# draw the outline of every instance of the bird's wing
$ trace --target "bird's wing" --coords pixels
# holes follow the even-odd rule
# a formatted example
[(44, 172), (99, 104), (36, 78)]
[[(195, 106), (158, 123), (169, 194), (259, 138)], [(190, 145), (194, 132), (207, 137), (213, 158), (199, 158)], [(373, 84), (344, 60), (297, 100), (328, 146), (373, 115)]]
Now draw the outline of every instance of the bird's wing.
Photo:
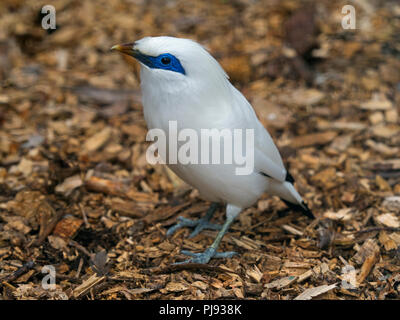
[(314, 218), (314, 216), (293, 185), (294, 179), (285, 168), (279, 152), (270, 135), (258, 119), (256, 114), (253, 108), (247, 100), (238, 90), (233, 87), (236, 112), (241, 112), (243, 124), (242, 125), (246, 128), (254, 128), (255, 132), (254, 143), (255, 141), (254, 166), (255, 170), (262, 174), (274, 179), (271, 184), (270, 192), (278, 196), (288, 204), (297, 207), (306, 215), (311, 218)]
[(281, 182), (290, 180), (291, 178), (284, 166), (282, 159), (279, 152), (270, 135), (260, 122), (253, 108), (244, 96), (236, 89), (232, 85), (235, 104), (235, 108), (237, 112), (241, 112), (242, 116), (242, 121), (244, 121), (244, 127), (248, 128), (252, 128), (255, 130), (254, 135), (255, 150), (254, 157), (254, 162), (255, 170), (265, 175)]

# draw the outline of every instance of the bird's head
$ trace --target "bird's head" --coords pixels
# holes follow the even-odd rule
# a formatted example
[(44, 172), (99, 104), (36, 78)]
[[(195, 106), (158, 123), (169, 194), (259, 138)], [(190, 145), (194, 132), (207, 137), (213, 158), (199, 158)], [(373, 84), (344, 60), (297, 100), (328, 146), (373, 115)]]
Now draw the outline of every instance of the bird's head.
[(227, 75), (217, 61), (199, 44), (192, 40), (165, 36), (158, 37), (146, 37), (133, 43), (117, 45), (113, 46), (112, 49), (131, 56), (140, 62), (142, 73), (142, 82), (144, 77), (165, 85), (171, 82), (175, 85), (179, 82), (188, 83), (188, 82), (213, 85), (215, 82), (219, 83), (227, 81)]

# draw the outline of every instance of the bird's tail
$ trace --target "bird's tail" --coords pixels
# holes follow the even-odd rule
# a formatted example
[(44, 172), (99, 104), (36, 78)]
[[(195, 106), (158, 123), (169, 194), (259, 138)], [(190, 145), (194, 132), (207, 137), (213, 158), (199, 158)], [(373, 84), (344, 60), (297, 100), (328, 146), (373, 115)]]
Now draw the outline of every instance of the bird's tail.
[(290, 182), (286, 181), (282, 183), (274, 183), (272, 186), (272, 193), (281, 198), (289, 207), (294, 209), (299, 210), (304, 214), (310, 218), (315, 218), (313, 214), (306, 204), (302, 199), (300, 195), (294, 187), (294, 185)]

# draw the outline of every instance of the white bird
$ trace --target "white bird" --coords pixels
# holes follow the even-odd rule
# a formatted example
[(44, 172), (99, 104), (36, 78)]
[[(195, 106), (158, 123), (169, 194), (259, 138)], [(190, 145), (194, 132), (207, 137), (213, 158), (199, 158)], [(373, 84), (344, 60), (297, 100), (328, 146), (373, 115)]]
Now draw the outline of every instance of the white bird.
[[(140, 74), (144, 117), (149, 129), (159, 128), (168, 133), (169, 121), (177, 121), (178, 129), (191, 128), (200, 134), (200, 130), (207, 128), (254, 129), (254, 171), (248, 175), (237, 175), (234, 170), (239, 166), (235, 163), (227, 164), (170, 164), (169, 166), (180, 178), (199, 190), (201, 197), (213, 203), (204, 218), (195, 221), (179, 217), (179, 223), (168, 230), (167, 235), (171, 235), (178, 229), (184, 227), (196, 227), (191, 236), (195, 235), (205, 228), (220, 230), (213, 244), (202, 253), (181, 252), (192, 257), (184, 262), (208, 263), (211, 258), (232, 257), (236, 252), (216, 252), (220, 242), (234, 220), (244, 209), (254, 204), (264, 192), (278, 196), (288, 204), (298, 208), (309, 217), (314, 217), (293, 185), (294, 180), (284, 166), (281, 156), (270, 135), (260, 122), (249, 102), (230, 82), (228, 76), (218, 62), (200, 44), (188, 39), (160, 36), (162, 37), (147, 37), (132, 43), (112, 46), (112, 50), (116, 50), (133, 57), (140, 62)], [(219, 203), (226, 204), (226, 220), (222, 227), (209, 222)]]

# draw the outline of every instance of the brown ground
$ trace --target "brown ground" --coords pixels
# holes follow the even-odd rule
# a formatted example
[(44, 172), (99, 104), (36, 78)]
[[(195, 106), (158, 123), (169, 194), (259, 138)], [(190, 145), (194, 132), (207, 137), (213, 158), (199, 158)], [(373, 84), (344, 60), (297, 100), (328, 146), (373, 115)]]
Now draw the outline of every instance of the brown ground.
[[(397, 299), (400, 293), (400, 120), (400, 7), (397, 1), (358, 1), (356, 30), (343, 30), (341, 24), (343, 1), (167, 1), (154, 0), (46, 1), (57, 9), (57, 29), (51, 33), (40, 28), (40, 7), (38, 1), (1, 0), (0, 7), (0, 293), (3, 299), (213, 299), (218, 298), (273, 299), (314, 298), (343, 299)], [(318, 218), (314, 221), (288, 209), (281, 201), (266, 195), (243, 213), (222, 242), (220, 250), (235, 250), (241, 254), (229, 260), (212, 260), (207, 266), (170, 267), (171, 263), (183, 260), (180, 249), (201, 252), (212, 242), (215, 232), (207, 231), (193, 239), (187, 239), (190, 230), (183, 229), (169, 239), (164, 234), (180, 215), (193, 218), (203, 215), (208, 205), (200, 199), (197, 192), (180, 181), (164, 167), (147, 165), (144, 155), (147, 145), (144, 141), (146, 130), (141, 108), (137, 64), (107, 50), (114, 44), (136, 40), (144, 36), (161, 34), (194, 38), (205, 45), (227, 70), (233, 83), (246, 95), (269, 130), (296, 180), (296, 186)], [(41, 268), (49, 264), (56, 268), (56, 290), (43, 290)], [(214, 220), (224, 222), (222, 210)]]

